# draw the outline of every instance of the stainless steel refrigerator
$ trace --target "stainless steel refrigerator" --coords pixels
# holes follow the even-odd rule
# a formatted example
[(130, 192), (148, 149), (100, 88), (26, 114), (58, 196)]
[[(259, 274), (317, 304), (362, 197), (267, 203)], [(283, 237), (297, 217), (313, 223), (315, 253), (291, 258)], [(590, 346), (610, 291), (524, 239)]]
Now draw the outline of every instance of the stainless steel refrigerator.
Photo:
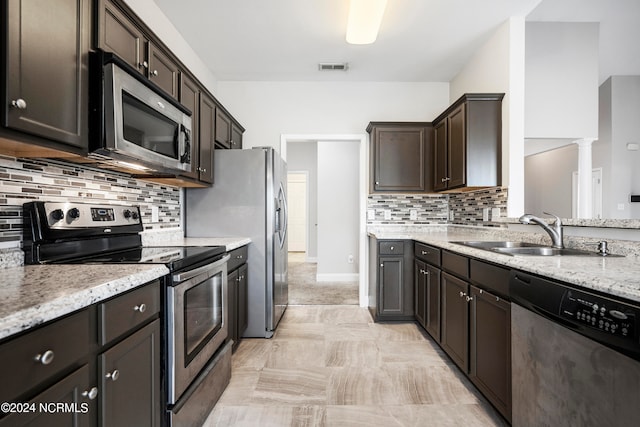
[(186, 190), (185, 224), (187, 237), (251, 237), (248, 249), (248, 325), (243, 337), (271, 337), (288, 304), (287, 238), (286, 163), (271, 146), (245, 150), (214, 150), (214, 184), (210, 188)]

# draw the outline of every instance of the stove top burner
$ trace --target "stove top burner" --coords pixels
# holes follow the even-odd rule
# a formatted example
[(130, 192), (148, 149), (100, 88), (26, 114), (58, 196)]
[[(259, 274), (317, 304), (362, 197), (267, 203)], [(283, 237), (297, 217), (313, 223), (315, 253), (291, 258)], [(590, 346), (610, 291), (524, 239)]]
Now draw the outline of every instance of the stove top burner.
[(221, 256), (225, 253), (225, 246), (213, 246), (209, 247), (203, 246), (198, 247), (190, 246), (184, 247), (168, 246), (166, 247), (139, 247), (116, 252), (112, 252), (66, 260), (56, 261), (54, 263), (93, 264), (164, 264), (173, 272), (198, 263), (202, 261), (209, 261)]

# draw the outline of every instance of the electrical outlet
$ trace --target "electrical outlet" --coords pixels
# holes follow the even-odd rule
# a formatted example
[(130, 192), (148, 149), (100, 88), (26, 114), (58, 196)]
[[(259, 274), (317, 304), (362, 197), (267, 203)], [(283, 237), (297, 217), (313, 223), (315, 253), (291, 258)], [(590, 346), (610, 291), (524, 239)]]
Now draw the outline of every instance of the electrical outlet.
[(391, 210), (386, 209), (385, 211), (384, 209), (384, 219), (387, 220), (391, 220)]
[(417, 210), (415, 209), (411, 209), (410, 212), (410, 220), (417, 220)]
[(484, 222), (488, 222), (489, 220), (489, 215), (490, 209), (488, 208), (483, 208), (483, 220)]
[(348, 262), (349, 264), (353, 264), (354, 260), (353, 254), (352, 256), (351, 253), (348, 257)]
[(501, 209), (498, 207), (496, 207), (491, 209), (491, 219), (494, 220), (500, 218), (501, 213)]
[(618, 203), (617, 206), (617, 210), (620, 211), (624, 211), (625, 209), (625, 204), (623, 203)]
[(155, 223), (159, 222), (159, 207), (157, 206), (151, 206), (151, 222)]
[(454, 220), (454, 212), (455, 211), (451, 210), (449, 212), (449, 220), (452, 221)]

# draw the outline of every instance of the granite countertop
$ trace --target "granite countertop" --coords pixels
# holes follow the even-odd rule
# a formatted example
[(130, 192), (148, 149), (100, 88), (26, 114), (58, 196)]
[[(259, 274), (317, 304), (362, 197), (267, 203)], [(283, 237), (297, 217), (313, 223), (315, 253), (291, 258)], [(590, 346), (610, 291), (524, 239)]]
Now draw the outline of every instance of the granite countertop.
[(165, 246), (169, 245), (178, 246), (225, 246), (227, 252), (251, 243), (251, 239), (244, 237), (185, 237), (183, 238), (175, 239), (164, 241), (158, 241), (149, 243), (144, 245), (149, 247), (158, 246)]
[(369, 234), (379, 239), (408, 239), (421, 242), (487, 261), (554, 279), (612, 295), (626, 298), (633, 301), (640, 302), (640, 275), (639, 258), (635, 256), (617, 257), (565, 256), (513, 256), (451, 243), (457, 241), (482, 240), (504, 240), (484, 235), (479, 235), (471, 231), (448, 231), (443, 228), (432, 232), (414, 231), (398, 231), (370, 230)]
[[(164, 265), (139, 264), (85, 264), (83, 265), (37, 265), (17, 266), (1, 269), (2, 275), (0, 282), (0, 340), (48, 321), (52, 320), (137, 287), (170, 273)], [(249, 244), (251, 239), (243, 237), (205, 238), (184, 238), (179, 237), (170, 239), (154, 238), (144, 244), (148, 247), (161, 246), (225, 246), (227, 251)]]
[(1, 270), (0, 287), (0, 339), (4, 338), (65, 315), (144, 284), (170, 273), (164, 265), (132, 264), (113, 264), (111, 265), (32, 265), (8, 268)]

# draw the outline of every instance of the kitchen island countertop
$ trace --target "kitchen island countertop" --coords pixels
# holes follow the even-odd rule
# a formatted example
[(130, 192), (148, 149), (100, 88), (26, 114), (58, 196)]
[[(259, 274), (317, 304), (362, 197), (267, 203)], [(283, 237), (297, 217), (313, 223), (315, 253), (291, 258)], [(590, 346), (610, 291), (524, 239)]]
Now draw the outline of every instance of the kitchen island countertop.
[(622, 297), (635, 302), (640, 302), (640, 259), (634, 256), (618, 257), (578, 256), (512, 256), (452, 243), (458, 241), (481, 240), (501, 240), (469, 231), (441, 229), (433, 232), (413, 231), (401, 231), (369, 230), (369, 234), (379, 239), (408, 239), (428, 244), (475, 258), (553, 279), (615, 296)]
[(168, 274), (169, 270), (163, 265), (135, 264), (117, 264), (105, 265), (87, 264), (85, 265), (31, 265), (2, 269), (0, 281), (0, 340), (5, 338), (122, 293)]

